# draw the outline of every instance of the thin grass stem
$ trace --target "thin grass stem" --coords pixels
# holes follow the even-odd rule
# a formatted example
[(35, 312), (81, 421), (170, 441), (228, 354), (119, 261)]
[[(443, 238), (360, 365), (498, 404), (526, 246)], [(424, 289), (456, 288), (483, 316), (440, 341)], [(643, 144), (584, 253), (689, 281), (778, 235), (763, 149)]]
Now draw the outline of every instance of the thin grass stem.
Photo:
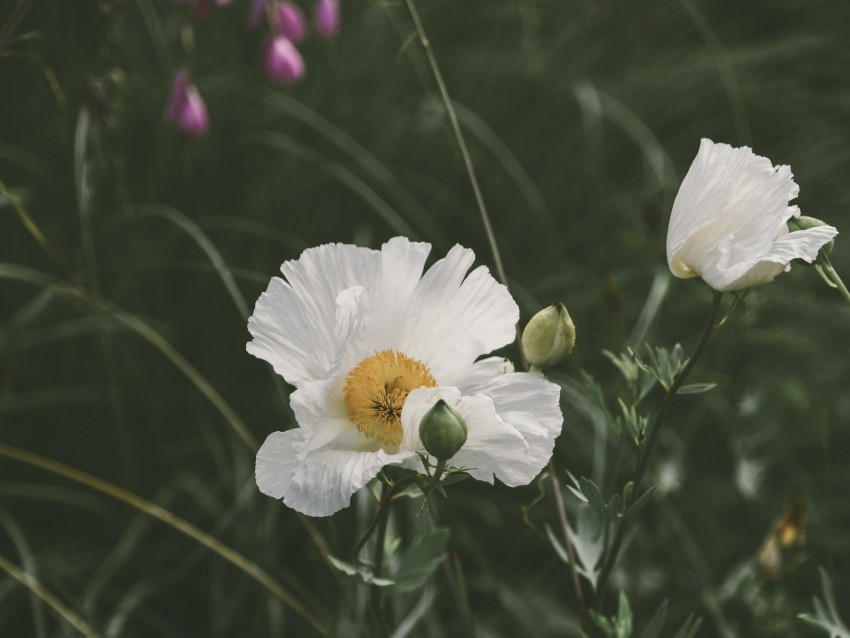
[(68, 623), (72, 626), (81, 634), (87, 638), (99, 638), (99, 634), (81, 617), (62, 602), (51, 592), (42, 585), (37, 579), (8, 560), (0, 554), (0, 569), (5, 571), (48, 605)]
[(497, 274), (501, 282), (507, 286), (508, 280), (491, 222), (483, 197), (469, 152), (460, 127), (456, 113), (426, 33), (423, 27), (413, 0), (405, 0), (405, 4), (413, 22), (415, 30), (425, 55), (434, 80), (439, 92), (450, 123), (451, 129), (463, 161), (490, 248)]
[(206, 547), (253, 578), (310, 624), (322, 635), (329, 635), (329, 628), (316, 612), (309, 609), (291, 593), (277, 580), (256, 564), (232, 548), (168, 510), (120, 487), (78, 469), (39, 455), (4, 444), (0, 444), (0, 455), (44, 470), (83, 484), (120, 501), (161, 521)]

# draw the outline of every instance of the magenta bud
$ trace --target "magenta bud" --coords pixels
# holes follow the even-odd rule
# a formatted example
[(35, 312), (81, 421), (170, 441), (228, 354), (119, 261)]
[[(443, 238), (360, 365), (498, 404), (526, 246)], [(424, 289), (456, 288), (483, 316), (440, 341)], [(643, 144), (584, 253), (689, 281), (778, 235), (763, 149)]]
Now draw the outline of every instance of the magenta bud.
[(256, 29), (259, 25), (264, 15), (267, 3), (267, 0), (254, 0), (248, 16), (247, 25), (252, 29)]
[(298, 81), (305, 73), (305, 62), (293, 43), (287, 38), (283, 36), (278, 36), (268, 42), (266, 46), (263, 64), (266, 75), (271, 79), (283, 85), (289, 85)]
[(338, 0), (317, 0), (314, 9), (314, 24), (317, 35), (324, 38), (332, 38), (338, 33), (340, 26), (340, 6)]
[(276, 30), (278, 34), (285, 37), (294, 43), (298, 43), (305, 38), (307, 31), (307, 24), (303, 13), (296, 5), (290, 2), (284, 2), (277, 4), (275, 12), (276, 26)]
[(208, 132), (209, 122), (205, 105), (195, 86), (189, 82), (188, 73), (184, 70), (179, 72), (175, 78), (167, 115), (178, 130), (187, 135), (195, 137), (202, 137)]

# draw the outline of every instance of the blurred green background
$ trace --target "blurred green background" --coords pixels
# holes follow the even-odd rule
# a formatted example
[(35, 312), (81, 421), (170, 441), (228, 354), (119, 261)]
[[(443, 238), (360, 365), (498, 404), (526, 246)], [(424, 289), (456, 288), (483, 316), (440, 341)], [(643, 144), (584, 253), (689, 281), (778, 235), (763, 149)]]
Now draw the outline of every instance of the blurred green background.
[[(341, 33), (331, 42), (308, 39), (302, 48), (308, 75), (294, 87), (276, 87), (259, 70), (264, 32), (245, 29), (249, 0), (214, 8), (208, 22), (194, 23), (186, 6), (166, 0), (23, 1), (31, 7), (0, 51), (0, 442), (49, 457), (130, 490), (198, 526), (270, 572), (344, 636), (371, 635), (361, 619), (364, 590), (330, 569), (296, 513), (257, 492), (253, 479), (254, 452), (236, 432), (242, 423), (254, 440), (294, 425), (283, 381), (245, 352), (247, 315), (280, 264), (309, 246), (335, 241), (375, 246), (398, 233), (430, 242), (437, 258), (456, 242), (474, 248), (481, 262), (493, 266), (468, 183), (430, 76), (402, 3), (343, 0)], [(647, 343), (693, 347), (711, 298), (701, 283), (672, 279), (663, 251), (669, 209), (702, 137), (744, 146), (794, 169), (802, 212), (850, 230), (850, 4), (841, 0), (431, 0), (418, 6), (468, 142), (523, 321), (544, 305), (564, 301), (578, 326), (579, 350), (553, 377), (564, 385), (565, 426), (556, 451), (557, 467), (595, 479), (608, 494), (621, 490), (635, 462), (629, 445), (611, 432), (580, 379), (589, 371), (615, 406), (619, 375), (602, 352)], [(819, 593), (818, 566), (832, 574), (838, 601), (850, 599), (848, 419), (848, 307), (810, 269), (798, 266), (769, 286), (751, 292), (740, 311), (714, 336), (693, 380), (718, 382), (717, 390), (676, 402), (650, 469), (659, 488), (633, 532), (612, 584), (627, 591), (640, 628), (668, 598), (671, 636), (689, 613), (704, 619), (699, 636), (823, 636), (796, 619)], [(179, 531), (81, 484), (5, 456), (0, 457), (0, 555), (27, 571), (100, 633), (117, 636), (311, 636), (315, 630), (245, 573)], [(435, 519), (451, 528), (450, 557), (422, 590), (394, 597), (391, 614), (415, 636), (467, 636), (483, 636), (576, 636), (578, 618), (567, 570), (540, 531), (556, 520), (549, 496), (529, 511), (536, 530), (522, 523), (522, 508), (538, 495), (535, 485), (513, 490), (466, 481), (435, 506)], [(0, 635), (57, 636), (75, 632), (5, 572), (0, 572)], [(188, 67), (209, 110), (210, 134), (198, 140), (181, 136), (164, 117), (172, 78)], [(332, 555), (349, 559), (372, 508), (367, 494), (334, 518), (312, 521)], [(791, 503), (804, 503), (803, 538), (782, 553), (778, 573), (750, 570), (765, 539)], [(831, 259), (840, 273), (850, 273), (850, 250), (840, 235)], [(419, 506), (411, 504), (396, 524), (403, 529)], [(24, 216), (43, 233), (42, 245), (22, 221)], [(4, 23), (17, 4), (7, 0), (0, 13)]]

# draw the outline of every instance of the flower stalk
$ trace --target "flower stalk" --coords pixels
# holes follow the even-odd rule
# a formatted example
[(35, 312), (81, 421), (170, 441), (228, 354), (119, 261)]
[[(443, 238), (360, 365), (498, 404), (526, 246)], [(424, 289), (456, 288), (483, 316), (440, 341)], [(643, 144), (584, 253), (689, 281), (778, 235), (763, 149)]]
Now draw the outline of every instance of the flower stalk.
[[(712, 333), (717, 325), (718, 312), (723, 292), (714, 291), (710, 310), (699, 342), (684, 368), (663, 398), (653, 421), (649, 429), (649, 434), (640, 457), (633, 480), (634, 489), (629, 503), (625, 504), (627, 509), (640, 497), (642, 484), (653, 448), (671, 400), (679, 391), (702, 354)], [(616, 562), (624, 539), (629, 519), (621, 518), (612, 544), (608, 552), (600, 572), (597, 588), (597, 600), (598, 604), (603, 599), (606, 585)]]
[(828, 256), (823, 251), (819, 257), (817, 262), (817, 266), (824, 278), (830, 286), (838, 290), (841, 295), (850, 303), (850, 292), (832, 265)]

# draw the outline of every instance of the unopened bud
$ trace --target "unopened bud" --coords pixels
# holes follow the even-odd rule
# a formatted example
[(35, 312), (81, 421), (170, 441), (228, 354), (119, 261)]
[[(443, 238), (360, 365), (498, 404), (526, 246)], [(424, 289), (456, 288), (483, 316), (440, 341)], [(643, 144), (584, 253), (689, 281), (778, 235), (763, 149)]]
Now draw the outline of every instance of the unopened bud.
[(522, 345), (524, 354), (529, 364), (538, 369), (550, 367), (567, 358), (575, 347), (576, 333), (574, 324), (564, 305), (560, 303), (544, 309), (535, 314), (525, 327), (522, 336)]
[[(800, 215), (800, 216), (790, 218), (787, 223), (790, 231), (805, 230), (824, 226), (828, 225), (821, 220), (812, 217)], [(821, 249), (825, 255), (829, 255), (831, 253), (834, 246), (834, 239), (825, 244)]]
[(303, 13), (297, 6), (290, 2), (284, 2), (277, 5), (275, 13), (277, 33), (287, 38), (294, 43), (298, 43), (305, 38), (307, 30), (306, 20)]
[(278, 36), (267, 43), (264, 60), (264, 71), (268, 77), (284, 85), (289, 85), (298, 81), (305, 74), (305, 64), (303, 58), (294, 45), (289, 39), (283, 36)]
[(467, 437), (467, 428), (465, 422), (458, 412), (448, 405), (444, 400), (440, 399), (425, 414), (420, 422), (419, 431), (420, 439), (429, 454), (442, 461), (450, 459), (459, 451), (466, 441)]
[(181, 71), (176, 75), (173, 86), (171, 98), (167, 114), (169, 119), (173, 122), (176, 128), (185, 134), (195, 137), (200, 137), (206, 134), (209, 124), (206, 108), (202, 99), (196, 88), (190, 83), (187, 71)]
[(321, 37), (326, 38), (332, 38), (338, 33), (340, 26), (340, 6), (338, 0), (317, 0), (314, 9), (314, 25), (316, 34)]

